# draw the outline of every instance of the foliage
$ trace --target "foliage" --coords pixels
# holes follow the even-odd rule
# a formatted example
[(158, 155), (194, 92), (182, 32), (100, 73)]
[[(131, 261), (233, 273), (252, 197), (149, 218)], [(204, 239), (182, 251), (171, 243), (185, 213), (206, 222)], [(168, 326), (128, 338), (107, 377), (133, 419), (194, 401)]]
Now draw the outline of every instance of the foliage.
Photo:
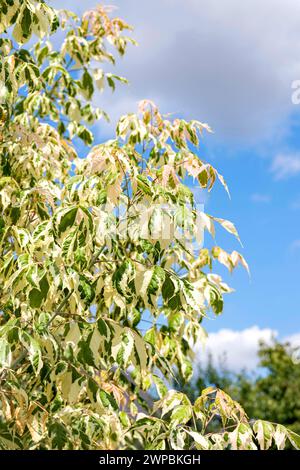
[(237, 373), (230, 372), (224, 364), (219, 367), (215, 367), (211, 359), (207, 366), (197, 372), (197, 378), (188, 384), (182, 384), (182, 388), (190, 399), (194, 399), (203, 388), (210, 386), (220, 387), (241, 404), (249, 416), (263, 419), (273, 422), (279, 422), (295, 432), (300, 433), (300, 414), (299, 401), (300, 379), (299, 348), (293, 347), (288, 343), (283, 344), (276, 342), (270, 345), (261, 343), (259, 350), (259, 359), (258, 369), (254, 374), (244, 371)]
[[(158, 448), (187, 449), (268, 448), (272, 440), (281, 449), (286, 439), (299, 446), (299, 438), (281, 426), (258, 421), (252, 426), (242, 408), (221, 390), (205, 389), (193, 405), (184, 394), (165, 388), (176, 367), (186, 381), (192, 376), (192, 346), (206, 335), (200, 322), (210, 308), (217, 316), (223, 309), (223, 294), (231, 290), (211, 269), (215, 259), (231, 270), (240, 263), (247, 267), (243, 257), (236, 251), (230, 254), (219, 248), (195, 250), (196, 241), (201, 242), (203, 227), (214, 236), (215, 222), (238, 237), (232, 222), (197, 211), (192, 193), (186, 184), (189, 176), (197, 180), (201, 188), (211, 190), (217, 177), (227, 190), (223, 177), (209, 164), (197, 158), (199, 139), (208, 126), (197, 121), (167, 120), (151, 102), (141, 102), (139, 113), (123, 116), (119, 121), (114, 139), (93, 147), (86, 159), (80, 159), (76, 151), (78, 139), (90, 146), (94, 139), (91, 127), (104, 113), (90, 104), (97, 88), (110, 87), (125, 79), (104, 71), (104, 62), (114, 64), (113, 50), (122, 55), (131, 39), (123, 35), (129, 27), (122, 19), (111, 18), (106, 8), (100, 7), (79, 18), (68, 11), (57, 11), (39, 0), (3, 0), (0, 7), (1, 90), (0, 243), (0, 310), (1, 412), (0, 447), (4, 449), (73, 449)], [(216, 415), (222, 417), (223, 429), (217, 433), (206, 433), (209, 422)], [(146, 393), (155, 386), (160, 398), (153, 406)], [(58, 50), (53, 46), (59, 40)]]

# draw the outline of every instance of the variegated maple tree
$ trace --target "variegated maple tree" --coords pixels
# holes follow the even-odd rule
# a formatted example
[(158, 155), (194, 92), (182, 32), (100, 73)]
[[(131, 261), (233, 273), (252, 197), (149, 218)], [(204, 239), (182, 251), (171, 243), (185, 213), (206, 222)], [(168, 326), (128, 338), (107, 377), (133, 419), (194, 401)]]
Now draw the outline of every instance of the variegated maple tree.
[[(120, 118), (114, 139), (92, 147), (86, 158), (80, 158), (78, 141), (91, 146), (95, 140), (90, 126), (108, 115), (91, 104), (96, 89), (115, 88), (115, 81), (127, 81), (107, 71), (107, 63), (115, 64), (114, 52), (123, 55), (128, 44), (135, 42), (124, 34), (130, 27), (103, 7), (87, 12), (81, 19), (69, 11), (57, 11), (42, 0), (2, 0), (0, 7), (0, 99), (0, 261), (0, 449), (231, 449), (284, 448), (286, 440), (298, 447), (299, 437), (282, 426), (260, 421), (250, 422), (243, 409), (221, 390), (208, 389), (192, 404), (183, 393), (168, 389), (168, 381), (175, 371), (188, 381), (192, 374), (193, 346), (206, 335), (201, 323), (208, 310), (220, 315), (223, 305), (223, 294), (231, 290), (212, 270), (215, 260), (225, 264), (230, 271), (240, 263), (247, 268), (244, 258), (236, 251), (230, 254), (215, 245), (210, 251), (202, 246), (204, 229), (214, 236), (215, 222), (237, 237), (235, 226), (228, 221), (208, 215), (198, 208), (188, 182), (191, 177), (205, 190), (211, 190), (217, 178), (227, 190), (224, 179), (212, 166), (198, 157), (199, 139), (208, 126), (197, 121), (167, 120), (150, 101), (141, 102), (138, 115), (132, 114)], [(220, 420), (222, 431), (210, 432), (212, 420)]]

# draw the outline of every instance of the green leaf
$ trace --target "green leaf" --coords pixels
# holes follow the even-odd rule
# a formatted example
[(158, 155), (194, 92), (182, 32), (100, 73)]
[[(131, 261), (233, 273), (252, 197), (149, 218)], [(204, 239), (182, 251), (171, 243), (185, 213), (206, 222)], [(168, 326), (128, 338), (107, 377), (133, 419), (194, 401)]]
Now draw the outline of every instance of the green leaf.
[(8, 367), (11, 365), (12, 357), (11, 349), (9, 344), (5, 338), (0, 338), (0, 367)]
[(112, 395), (105, 391), (103, 390), (101, 390), (98, 392), (100, 400), (104, 407), (113, 409), (114, 411), (118, 410), (118, 405), (116, 401)]
[(223, 305), (224, 303), (223, 298), (219, 290), (214, 285), (209, 283), (208, 289), (209, 291), (209, 301), (212, 308), (215, 314), (219, 314), (222, 313), (223, 309)]
[(173, 283), (169, 274), (167, 272), (166, 275), (165, 280), (162, 286), (162, 294), (165, 301), (167, 301), (173, 296), (175, 291), (175, 287)]
[(111, 75), (109, 74), (106, 75), (106, 76), (109, 87), (111, 87), (114, 92), (115, 90), (115, 84), (113, 79)]
[(119, 294), (125, 297), (128, 302), (132, 301), (132, 295), (134, 291), (134, 275), (135, 271), (134, 266), (131, 260), (125, 260), (121, 265), (113, 274), (113, 282)]
[(85, 340), (81, 340), (78, 345), (79, 347), (79, 351), (77, 357), (77, 358), (81, 363), (85, 365), (85, 364), (89, 365), (94, 366), (94, 359), (93, 354), (90, 348), (88, 343)]
[(150, 185), (150, 181), (148, 180), (146, 176), (142, 175), (138, 175), (137, 178), (137, 186), (144, 194), (152, 196), (152, 190)]
[(86, 145), (90, 145), (92, 144), (94, 139), (93, 134), (91, 131), (84, 126), (79, 126), (78, 133), (77, 131), (78, 136)]
[(25, 7), (23, 11), (23, 14), (21, 18), (20, 22), (22, 29), (23, 35), (26, 39), (30, 36), (31, 32), (32, 17), (31, 10), (30, 12), (29, 8)]
[(39, 289), (35, 288), (34, 288), (30, 291), (29, 296), (29, 303), (32, 308), (39, 308), (41, 305), (43, 301), (44, 297), (42, 293)]
[(29, 302), (31, 307), (34, 308), (39, 308), (47, 297), (47, 296), (49, 289), (49, 285), (46, 274), (45, 274), (39, 283), (39, 285), (40, 289), (34, 288), (30, 291), (29, 296)]
[(43, 300), (45, 300), (47, 296), (49, 289), (49, 285), (47, 275), (45, 274), (42, 278), (39, 284), (41, 293), (43, 297)]
[(92, 97), (94, 90), (93, 80), (91, 76), (85, 68), (82, 78), (82, 82), (81, 86), (84, 91), (86, 92), (87, 96), (88, 100), (89, 99)]
[(63, 216), (61, 218), (59, 223), (58, 230), (59, 235), (60, 235), (64, 232), (70, 227), (74, 225), (75, 220), (77, 213), (78, 208), (77, 207), (73, 207), (65, 212)]
[(64, 448), (67, 443), (68, 439), (67, 431), (65, 425), (64, 425), (60, 422), (56, 422), (52, 423), (49, 428), (50, 437), (52, 442), (52, 446), (50, 446), (54, 449), (58, 449), (60, 450)]
[(158, 394), (160, 398), (163, 398), (167, 393), (168, 389), (165, 383), (161, 378), (154, 374), (153, 376), (153, 380), (156, 386), (156, 389)]
[(155, 266), (153, 270), (153, 273), (150, 281), (147, 288), (148, 298), (151, 304), (151, 298), (148, 296), (153, 295), (154, 295), (158, 296), (163, 284), (165, 280), (165, 273), (164, 269), (159, 266)]
[(89, 281), (82, 275), (79, 276), (80, 279), (80, 283), (78, 287), (78, 289), (80, 293), (82, 299), (84, 299), (87, 304), (90, 304), (93, 300), (95, 296), (95, 291), (93, 287)]

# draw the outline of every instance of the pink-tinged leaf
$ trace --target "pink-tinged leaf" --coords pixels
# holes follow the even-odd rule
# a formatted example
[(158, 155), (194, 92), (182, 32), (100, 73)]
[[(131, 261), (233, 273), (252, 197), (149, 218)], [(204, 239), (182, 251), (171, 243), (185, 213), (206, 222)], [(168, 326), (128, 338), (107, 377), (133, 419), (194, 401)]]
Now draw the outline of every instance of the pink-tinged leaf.
[(107, 197), (109, 201), (115, 205), (118, 203), (119, 198), (122, 191), (121, 184), (123, 179), (122, 175), (119, 175), (113, 184), (108, 187), (107, 192)]
[(171, 176), (175, 185), (179, 184), (179, 180), (176, 174), (175, 170), (173, 166), (166, 164), (168, 165), (164, 165), (162, 171), (162, 186), (167, 187), (169, 183), (169, 180), (170, 176)]
[(240, 263), (247, 271), (250, 277), (250, 272), (248, 264), (242, 255), (236, 251), (233, 251), (230, 257), (233, 265), (235, 267)]

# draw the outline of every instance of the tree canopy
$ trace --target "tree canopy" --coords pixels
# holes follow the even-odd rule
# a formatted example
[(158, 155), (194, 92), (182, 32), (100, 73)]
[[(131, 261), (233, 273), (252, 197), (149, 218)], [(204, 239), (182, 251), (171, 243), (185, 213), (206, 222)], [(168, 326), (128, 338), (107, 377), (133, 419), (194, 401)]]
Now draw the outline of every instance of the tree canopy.
[[(0, 448), (8, 449), (266, 449), (273, 445), (281, 449), (287, 440), (298, 448), (300, 438), (287, 428), (260, 420), (250, 422), (243, 408), (221, 389), (205, 388), (193, 403), (183, 392), (167, 388), (176, 370), (185, 381), (192, 377), (193, 346), (205, 337), (202, 321), (208, 311), (218, 315), (222, 312), (224, 294), (232, 291), (213, 270), (217, 260), (232, 271), (239, 263), (247, 268), (246, 260), (236, 251), (229, 253), (215, 245), (211, 250), (201, 247), (204, 229), (214, 236), (216, 223), (238, 238), (235, 226), (230, 222), (198, 210), (188, 182), (192, 177), (202, 189), (211, 191), (217, 179), (227, 189), (224, 179), (211, 164), (198, 157), (202, 134), (210, 131), (208, 125), (195, 120), (167, 119), (150, 100), (140, 103), (138, 113), (120, 117), (113, 139), (98, 144), (90, 126), (108, 115), (104, 111), (93, 106), (96, 90), (114, 89), (117, 82), (127, 81), (106, 70), (131, 43), (130, 26), (101, 6), (78, 17), (72, 12), (52, 9), (44, 0), (3, 0), (0, 6), (0, 93), (1, 97), (0, 118), (0, 312)], [(207, 432), (213, 416), (221, 416), (222, 429), (214, 433)], [(86, 158), (81, 158), (79, 142), (92, 147)], [(154, 387), (159, 397), (154, 404), (147, 396)]]
[(300, 413), (299, 404), (300, 380), (299, 347), (294, 347), (288, 343), (275, 342), (271, 344), (261, 343), (258, 351), (259, 363), (254, 371), (243, 370), (238, 373), (233, 373), (226, 363), (226, 356), (218, 365), (210, 358), (206, 366), (198, 369), (192, 382), (179, 384), (174, 382), (176, 387), (181, 387), (191, 400), (195, 399), (203, 389), (209, 386), (219, 387), (242, 405), (248, 416), (281, 423), (296, 432), (300, 433)]

